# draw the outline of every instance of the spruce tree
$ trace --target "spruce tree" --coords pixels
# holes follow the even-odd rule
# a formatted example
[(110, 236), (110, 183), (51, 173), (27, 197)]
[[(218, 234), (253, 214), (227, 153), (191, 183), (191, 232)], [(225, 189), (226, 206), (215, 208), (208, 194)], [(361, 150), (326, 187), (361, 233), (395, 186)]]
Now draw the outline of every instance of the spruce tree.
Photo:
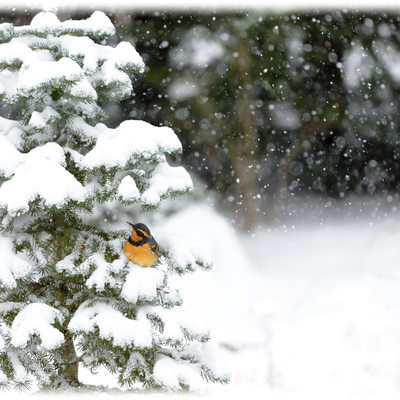
[[(208, 363), (206, 356), (211, 354), (208, 330), (183, 312), (180, 293), (170, 285), (170, 276), (210, 266), (178, 239), (161, 244), (162, 256), (154, 267), (142, 268), (127, 260), (122, 245), (131, 232), (118, 217), (128, 214), (133, 222), (140, 222), (141, 213), (149, 209), (156, 209), (163, 199), (190, 191), (192, 182), (184, 168), (170, 166), (167, 159), (181, 151), (181, 144), (171, 128), (154, 126), (140, 120), (127, 120), (115, 128), (107, 127), (105, 105), (128, 98), (132, 93), (131, 79), (144, 70), (143, 60), (129, 42), (122, 42), (113, 48), (109, 39), (116, 31), (106, 14), (95, 12), (88, 19), (60, 21), (53, 12), (41, 12), (26, 26), (0, 25), (0, 256), (0, 384), (4, 387), (27, 387), (34, 382), (43, 388), (79, 386), (78, 369), (80, 364), (92, 369), (103, 366), (118, 376), (119, 384), (129, 387), (141, 382), (143, 388), (198, 389), (204, 380), (226, 382), (228, 377)], [(105, 218), (104, 210), (113, 210), (115, 223)]]

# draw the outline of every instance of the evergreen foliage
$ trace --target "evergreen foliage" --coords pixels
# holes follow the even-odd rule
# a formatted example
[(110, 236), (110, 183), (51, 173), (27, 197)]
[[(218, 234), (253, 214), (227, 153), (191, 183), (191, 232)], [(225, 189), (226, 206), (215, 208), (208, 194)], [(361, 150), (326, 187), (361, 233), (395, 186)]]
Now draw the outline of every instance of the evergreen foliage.
[(118, 376), (119, 383), (130, 387), (140, 382), (144, 388), (183, 389), (199, 389), (203, 380), (227, 382), (227, 375), (209, 366), (204, 354), (210, 353), (209, 333), (207, 329), (184, 314), (180, 307), (182, 300), (168, 280), (171, 275), (209, 267), (209, 263), (183, 243), (160, 243), (164, 254), (153, 268), (141, 268), (128, 261), (121, 248), (131, 231), (122, 229), (125, 219), (118, 224), (105, 220), (105, 210), (113, 209), (137, 218), (138, 208), (156, 209), (163, 199), (190, 191), (192, 182), (183, 167), (171, 167), (166, 159), (182, 151), (180, 142), (170, 128), (153, 126), (142, 121), (126, 120), (114, 129), (106, 126), (105, 104), (120, 101), (130, 96), (132, 91), (131, 78), (144, 70), (143, 60), (129, 42), (121, 42), (114, 48), (106, 41), (116, 30), (105, 14), (97, 12), (87, 19), (60, 22), (54, 13), (42, 12), (35, 16), (28, 26), (15, 26), (8, 23), (0, 24), (0, 93), (3, 115), (0, 119), (0, 385), (9, 388), (27, 388), (34, 382), (43, 388), (80, 385), (78, 378), (78, 363), (94, 370), (101, 365)]

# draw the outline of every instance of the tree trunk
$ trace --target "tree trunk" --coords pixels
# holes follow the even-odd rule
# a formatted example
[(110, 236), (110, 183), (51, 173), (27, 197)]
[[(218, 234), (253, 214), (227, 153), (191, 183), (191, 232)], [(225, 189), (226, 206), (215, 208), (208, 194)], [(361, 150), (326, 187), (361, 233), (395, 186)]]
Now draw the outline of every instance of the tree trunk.
[[(238, 198), (235, 205), (239, 206), (243, 220), (243, 224), (247, 230), (251, 230), (255, 226), (259, 216), (258, 215), (260, 200), (257, 196), (259, 188), (255, 170), (258, 144), (257, 130), (254, 118), (251, 112), (251, 106), (253, 99), (251, 93), (249, 73), (246, 69), (250, 66), (246, 64), (241, 70), (235, 72), (240, 75), (238, 86), (243, 85), (247, 87), (238, 91), (238, 96), (235, 101), (234, 106), (235, 112), (230, 115), (225, 116), (225, 119), (217, 119), (213, 116), (219, 109), (211, 102), (201, 102), (197, 99), (194, 103), (196, 110), (207, 119), (212, 119), (217, 128), (220, 132), (224, 132), (224, 136), (229, 135), (230, 138), (227, 145), (232, 166), (235, 172), (237, 180), (235, 187), (235, 192)], [(215, 185), (223, 191), (226, 189), (227, 172), (220, 160), (216, 149), (217, 141), (214, 135), (210, 135), (203, 141), (207, 140), (208, 156), (216, 167), (221, 173), (216, 175), (215, 180)], [(241, 81), (246, 77), (244, 83)], [(234, 75), (231, 79), (235, 79)], [(207, 97), (204, 93), (203, 97)]]
[(250, 230), (254, 228), (259, 218), (260, 205), (259, 186), (256, 170), (258, 147), (258, 131), (254, 113), (254, 109), (255, 99), (253, 93), (253, 87), (251, 65), (251, 57), (249, 53), (248, 45), (245, 41), (241, 40), (237, 49), (239, 56), (235, 58), (232, 65), (233, 83), (236, 84), (236, 99), (234, 108), (235, 114), (235, 121), (234, 126), (235, 134), (233, 138), (234, 142), (231, 148), (232, 161), (238, 180), (238, 190), (240, 198), (241, 211), (244, 216), (244, 225), (245, 229)]
[(279, 166), (276, 175), (276, 185), (275, 194), (269, 207), (268, 218), (271, 223), (274, 220), (278, 214), (288, 195), (288, 184), (290, 171), (292, 164), (303, 150), (303, 144), (305, 140), (313, 141), (314, 136), (318, 130), (318, 124), (310, 124), (304, 126), (301, 133), (294, 143), (287, 149), (286, 153), (279, 162)]
[[(235, 48), (239, 56), (231, 59), (229, 71), (229, 84), (234, 90), (234, 96), (232, 103), (231, 112), (225, 114), (223, 118), (215, 118), (218, 107), (213, 101), (208, 89), (203, 85), (203, 92), (197, 96), (193, 104), (197, 112), (207, 119), (212, 120), (217, 132), (223, 132), (223, 136), (227, 138), (226, 146), (229, 151), (230, 164), (235, 172), (236, 182), (234, 190), (236, 197), (235, 207), (242, 219), (245, 229), (250, 230), (254, 228), (259, 218), (260, 203), (259, 192), (259, 187), (256, 170), (258, 147), (258, 132), (253, 109), (255, 101), (253, 93), (253, 84), (251, 66), (251, 57), (245, 40), (241, 39)], [(212, 160), (215, 167), (221, 171), (215, 175), (215, 184), (223, 193), (227, 187), (227, 176), (231, 171), (220, 160), (217, 148), (219, 144), (216, 135), (210, 135), (201, 139), (207, 143), (208, 153), (208, 158)], [(202, 98), (209, 98), (209, 101), (202, 101)]]
[(70, 386), (79, 386), (78, 373), (79, 360), (76, 353), (75, 348), (73, 341), (72, 335), (68, 332), (64, 332), (65, 342), (62, 351), (63, 360), (63, 364), (60, 369), (60, 377), (62, 381), (66, 383)]
[[(61, 352), (61, 360), (59, 360), (60, 382), (62, 384), (66, 384), (69, 386), (79, 386), (78, 374), (79, 360), (76, 352), (72, 334), (68, 330), (66, 325), (68, 321), (64, 321), (64, 327), (63, 332), (65, 340)], [(62, 220), (54, 216), (55, 225), (52, 231), (53, 241), (53, 261), (55, 264), (65, 257), (66, 249), (66, 234), (65, 229), (62, 228)], [(55, 290), (54, 295), (57, 300), (63, 307), (67, 308), (68, 292), (68, 287), (64, 281), (60, 281), (57, 289)]]

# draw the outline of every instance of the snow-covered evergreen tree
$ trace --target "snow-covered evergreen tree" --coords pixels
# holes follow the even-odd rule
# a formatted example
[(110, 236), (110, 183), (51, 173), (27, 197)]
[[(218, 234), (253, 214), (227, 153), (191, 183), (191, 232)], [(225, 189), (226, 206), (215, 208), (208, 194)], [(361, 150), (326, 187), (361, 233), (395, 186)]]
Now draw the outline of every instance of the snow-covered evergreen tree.
[(104, 223), (101, 211), (102, 205), (126, 206), (135, 222), (141, 222), (137, 209), (156, 208), (163, 199), (189, 191), (192, 184), (188, 173), (181, 167), (171, 167), (166, 158), (181, 151), (181, 144), (171, 129), (136, 120), (125, 121), (115, 128), (106, 127), (104, 105), (130, 97), (132, 90), (131, 77), (144, 69), (143, 61), (130, 42), (122, 42), (113, 48), (105, 40), (114, 34), (114, 26), (105, 14), (96, 11), (89, 19), (60, 21), (53, 12), (41, 12), (26, 26), (0, 25), (0, 143), (0, 385), (7, 387), (25, 387), (35, 380), (41, 387), (57, 388), (61, 385), (78, 385), (78, 363), (90, 368), (104, 366), (117, 376), (121, 385), (131, 386), (139, 381), (145, 388), (198, 389), (204, 380), (225, 382), (228, 378), (206, 359), (211, 354), (208, 329), (182, 312), (180, 294), (169, 284), (171, 274), (188, 272), (209, 265), (179, 240), (160, 244), (163, 255), (154, 267), (142, 268), (128, 261), (121, 249), (130, 229), (111, 229), (111, 224)]

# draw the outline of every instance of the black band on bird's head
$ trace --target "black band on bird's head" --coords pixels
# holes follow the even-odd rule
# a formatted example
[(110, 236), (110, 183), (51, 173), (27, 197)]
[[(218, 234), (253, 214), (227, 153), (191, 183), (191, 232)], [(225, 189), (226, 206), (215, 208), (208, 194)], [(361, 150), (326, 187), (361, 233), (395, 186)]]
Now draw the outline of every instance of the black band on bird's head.
[(143, 239), (148, 238), (150, 235), (150, 231), (146, 225), (142, 223), (134, 224), (127, 222), (132, 228), (133, 230), (136, 234), (137, 235)]
[(146, 235), (150, 235), (150, 231), (148, 227), (144, 224), (142, 223), (138, 223), (133, 226), (136, 231), (140, 230), (144, 232)]

